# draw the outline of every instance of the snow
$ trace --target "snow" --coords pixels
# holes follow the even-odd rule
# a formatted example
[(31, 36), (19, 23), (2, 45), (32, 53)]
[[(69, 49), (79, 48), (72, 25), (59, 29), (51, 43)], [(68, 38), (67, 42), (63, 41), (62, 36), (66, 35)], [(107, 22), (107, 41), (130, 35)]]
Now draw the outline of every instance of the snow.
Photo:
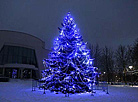
[(65, 97), (65, 95), (60, 93), (59, 94), (51, 93), (51, 92), (47, 90), (45, 95), (44, 93), (43, 95), (43, 90), (36, 88), (36, 91), (32, 91), (32, 84), (31, 79), (27, 80), (11, 79), (10, 78), (10, 82), (0, 82), (0, 102), (138, 102), (138, 87), (136, 86), (132, 87), (123, 85), (115, 85), (109, 86), (109, 94), (107, 94), (101, 90), (96, 90), (96, 93), (94, 93), (94, 97), (93, 95), (92, 97), (90, 93), (75, 94), (68, 96), (70, 97)]

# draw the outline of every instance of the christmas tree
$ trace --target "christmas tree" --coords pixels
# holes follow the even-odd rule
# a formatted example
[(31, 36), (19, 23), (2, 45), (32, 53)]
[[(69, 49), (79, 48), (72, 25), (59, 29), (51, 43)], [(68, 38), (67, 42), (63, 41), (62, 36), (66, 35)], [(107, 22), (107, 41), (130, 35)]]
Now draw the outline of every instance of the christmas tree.
[(87, 48), (86, 50), (86, 43), (84, 43), (81, 35), (80, 35), (73, 18), (69, 12), (66, 17), (63, 19), (62, 28), (59, 28), (59, 32), (60, 32), (59, 36), (55, 39), (54, 46), (52, 51), (49, 55), (49, 59), (44, 59), (43, 62), (46, 68), (44, 72), (43, 73), (45, 80), (45, 88), (50, 90), (52, 91), (66, 93), (74, 93), (91, 92), (92, 88), (92, 85), (95, 84), (96, 80), (97, 72), (97, 68), (96, 68), (92, 66), (93, 60), (94, 59), (90, 59), (90, 52)]

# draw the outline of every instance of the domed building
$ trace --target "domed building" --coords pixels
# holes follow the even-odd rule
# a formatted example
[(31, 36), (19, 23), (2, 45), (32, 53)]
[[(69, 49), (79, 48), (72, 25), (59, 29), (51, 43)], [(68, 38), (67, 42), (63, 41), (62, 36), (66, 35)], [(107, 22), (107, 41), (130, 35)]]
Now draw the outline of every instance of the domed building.
[(47, 58), (47, 56), (50, 50), (45, 49), (45, 42), (40, 39), (36, 37), (25, 33), (13, 31), (4, 30), (0, 30), (0, 75), (3, 76), (13, 78), (39, 78), (41, 73), (41, 69), (42, 71), (44, 68), (42, 61), (45, 58)]

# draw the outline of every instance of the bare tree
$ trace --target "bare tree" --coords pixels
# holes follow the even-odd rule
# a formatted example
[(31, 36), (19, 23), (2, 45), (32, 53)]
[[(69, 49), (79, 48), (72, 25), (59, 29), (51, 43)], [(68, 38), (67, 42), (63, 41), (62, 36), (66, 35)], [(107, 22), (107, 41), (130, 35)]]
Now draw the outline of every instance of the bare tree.
[(128, 45), (127, 48), (127, 61), (128, 65), (130, 65), (134, 66), (134, 61), (133, 48), (132, 46)]
[(101, 63), (100, 65), (101, 52), (101, 49), (100, 49), (98, 44), (97, 44), (94, 46), (90, 44), (89, 43), (90, 54), (91, 56), (94, 60), (94, 65), (92, 66), (100, 68)]
[(133, 57), (134, 59), (135, 69), (138, 69), (138, 38), (137, 38), (133, 46)]
[(109, 48), (106, 46), (105, 46), (102, 51), (101, 62), (102, 66), (102, 70), (106, 72), (107, 76), (107, 80), (108, 82), (112, 81), (113, 77), (112, 75), (114, 64), (113, 56), (114, 52)]
[[(123, 71), (124, 73), (124, 81), (126, 84), (126, 68), (128, 64), (128, 61), (130, 57), (129, 55), (131, 52), (130, 48), (129, 46), (127, 50), (127, 47), (120, 45), (117, 49), (115, 53), (116, 64), (118, 69), (120, 70), (118, 71), (119, 77), (121, 82), (123, 79)], [(128, 51), (129, 48), (129, 53)]]
[(120, 45), (116, 51), (115, 54), (116, 62), (117, 66), (124, 69), (126, 67), (128, 58), (127, 57), (127, 48), (124, 46)]

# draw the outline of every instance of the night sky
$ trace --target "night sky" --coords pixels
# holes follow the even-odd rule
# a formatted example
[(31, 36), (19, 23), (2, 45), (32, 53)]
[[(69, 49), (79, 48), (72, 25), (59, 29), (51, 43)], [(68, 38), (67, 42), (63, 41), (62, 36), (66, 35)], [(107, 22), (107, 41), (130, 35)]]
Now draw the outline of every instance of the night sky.
[(114, 49), (120, 44), (124, 45), (133, 44), (133, 43), (138, 36), (138, 0), (0, 0), (0, 30), (9, 30), (22, 32), (26, 33), (31, 34), (41, 39), (46, 42), (46, 48), (50, 50), (53, 45), (54, 38), (55, 38), (59, 35), (58, 28), (59, 27), (61, 27), (61, 23), (66, 15), (68, 11), (70, 11), (75, 20), (76, 23), (78, 28), (80, 29), (80, 33), (83, 37), (84, 41), (92, 44), (96, 44), (97, 43), (102, 47), (106, 45)]

